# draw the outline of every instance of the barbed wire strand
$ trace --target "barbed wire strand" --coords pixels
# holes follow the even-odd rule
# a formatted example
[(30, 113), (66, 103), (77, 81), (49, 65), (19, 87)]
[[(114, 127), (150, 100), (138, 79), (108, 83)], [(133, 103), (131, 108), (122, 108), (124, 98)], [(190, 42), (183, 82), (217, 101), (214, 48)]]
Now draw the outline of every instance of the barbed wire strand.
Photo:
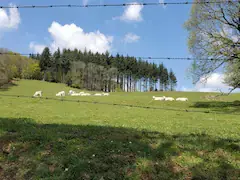
[(212, 4), (231, 3), (235, 3), (240, 2), (239, 0), (233, 1), (229, 0), (215, 1), (205, 1), (199, 0), (201, 1), (191, 1), (173, 2), (152, 2), (134, 3), (128, 3), (110, 4), (88, 4), (84, 5), (76, 4), (63, 4), (45, 5), (19, 5), (13, 6), (15, 5), (7, 6), (0, 5), (1, 10), (2, 9), (21, 8), (21, 9), (38, 8), (81, 8), (100, 7), (115, 7), (134, 6), (156, 6), (163, 5), (163, 6), (170, 5), (183, 5), (202, 4)]
[[(38, 97), (39, 99), (48, 100), (62, 101), (69, 102), (81, 103), (96, 104), (107, 105), (114, 106), (118, 106), (136, 108), (146, 109), (159, 110), (163, 110), (179, 112), (193, 113), (197, 113), (214, 114), (227, 114), (236, 115), (240, 115), (239, 113), (234, 113), (218, 112), (206, 110), (207, 111), (193, 110), (186, 109), (172, 108), (161, 107), (147, 106), (142, 106), (127, 104), (112, 103), (93, 101), (76, 100), (72, 100), (63, 98), (59, 99), (60, 98), (44, 97)], [(20, 95), (14, 95), (0, 94), (0, 96), (4, 97), (8, 97), (25, 98), (36, 98), (32, 96)]]
[[(220, 59), (212, 58), (198, 58), (182, 57), (154, 57), (150, 56), (146, 57), (134, 56), (128, 56), (130, 57), (134, 57), (138, 59), (147, 60), (187, 60), (191, 61), (195, 60), (206, 61), (229, 61), (229, 59), (224, 59), (218, 58)], [(41, 54), (24, 53), (20, 53), (4, 52), (0, 52), (0, 56), (3, 55), (20, 56), (28, 56), (30, 57), (34, 55), (36, 56)], [(115, 57), (117, 56), (112, 56)]]

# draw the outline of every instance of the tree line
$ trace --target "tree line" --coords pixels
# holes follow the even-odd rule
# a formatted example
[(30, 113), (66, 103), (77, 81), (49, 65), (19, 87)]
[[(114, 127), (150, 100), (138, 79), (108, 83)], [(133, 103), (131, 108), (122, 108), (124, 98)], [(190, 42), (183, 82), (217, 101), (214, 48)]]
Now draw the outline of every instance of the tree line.
[(106, 91), (104, 92), (123, 91), (129, 92), (138, 91), (165, 91), (169, 90), (174, 91), (177, 84), (177, 79), (173, 71), (166, 68), (163, 63), (158, 65), (154, 63), (150, 63), (141, 59), (136, 59), (135, 57), (125, 56), (118, 54), (115, 56), (110, 55), (108, 52), (100, 54), (101, 53), (93, 53), (90, 51), (85, 51), (65, 49), (61, 52), (59, 49), (52, 54), (47, 46), (41, 54), (31, 55), (30, 58), (38, 60), (41, 71), (43, 74), (43, 80), (60, 83), (65, 83), (69, 86), (94, 91)]
[(41, 70), (39, 66), (39, 62), (37, 61), (24, 56), (21, 56), (17, 54), (16, 55), (6, 49), (1, 48), (0, 51), (0, 53), (5, 53), (7, 52), (9, 54), (1, 54), (0, 57), (0, 86), (1, 86), (8, 83), (14, 78), (32, 79), (41, 80), (42, 78), (42, 74)]

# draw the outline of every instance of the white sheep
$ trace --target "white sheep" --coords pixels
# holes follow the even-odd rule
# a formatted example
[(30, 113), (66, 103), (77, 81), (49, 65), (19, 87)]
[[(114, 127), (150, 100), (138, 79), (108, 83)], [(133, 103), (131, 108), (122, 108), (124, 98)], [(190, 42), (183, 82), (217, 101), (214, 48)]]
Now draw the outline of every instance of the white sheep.
[(58, 93), (57, 92), (56, 96), (61, 97), (61, 96), (65, 96), (65, 91), (62, 91)]
[(78, 93), (72, 93), (71, 96), (80, 96), (82, 94)]
[(70, 89), (68, 95), (70, 95), (76, 93), (75, 91), (71, 90)]
[(42, 91), (36, 91), (33, 96), (34, 97), (39, 97), (37, 96), (42, 97)]
[(157, 97), (153, 96), (153, 99), (157, 101), (164, 101), (165, 100), (165, 96), (161, 97)]
[(165, 101), (174, 101), (176, 100), (172, 97), (167, 97), (166, 96)]
[(103, 94), (97, 93), (95, 94), (93, 95), (95, 96), (103, 96)]
[(82, 93), (81, 96), (90, 96), (92, 94), (86, 93)]
[(184, 101), (182, 102), (187, 101), (188, 101), (188, 98), (177, 98), (176, 101)]
[(102, 93), (103, 96), (109, 96), (111, 94), (107, 93)]

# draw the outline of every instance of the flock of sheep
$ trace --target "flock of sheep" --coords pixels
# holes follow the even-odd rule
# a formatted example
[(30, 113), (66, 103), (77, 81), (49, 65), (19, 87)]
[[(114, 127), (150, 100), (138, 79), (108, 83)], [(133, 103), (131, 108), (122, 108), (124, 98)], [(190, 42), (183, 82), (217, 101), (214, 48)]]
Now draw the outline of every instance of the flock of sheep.
[[(68, 94), (68, 95), (73, 96), (91, 96), (91, 94), (90, 93), (80, 92), (78, 93), (72, 90), (70, 90)], [(158, 101), (175, 101), (175, 99), (172, 97), (164, 97), (166, 96), (161, 97), (157, 97), (153, 96), (153, 100)], [(65, 91), (61, 91), (56, 94), (57, 97), (61, 97), (66, 96), (66, 95)], [(33, 97), (42, 97), (42, 91), (38, 91), (34, 93)], [(111, 94), (107, 93), (97, 93), (92, 95), (96, 96), (108, 96)], [(180, 98), (176, 98), (176, 102), (177, 101), (188, 101), (188, 98), (182, 97)]]
[[(161, 97), (157, 97), (153, 96), (153, 100), (160, 101), (174, 101), (176, 100), (172, 97), (164, 97), (166, 96)], [(183, 98), (185, 97), (181, 98), (177, 98), (176, 101), (188, 101), (188, 98)]]
[[(78, 93), (72, 90), (70, 90), (68, 94), (68, 95), (73, 96), (91, 96), (91, 95), (90, 93), (80, 92)], [(43, 92), (42, 91), (38, 91), (34, 93), (33, 97), (42, 97)], [(55, 95), (58, 97), (66, 96), (66, 95), (65, 91), (60, 91), (62, 92), (59, 92)], [(111, 94), (107, 93), (98, 93), (94, 94), (94, 96), (108, 96)]]

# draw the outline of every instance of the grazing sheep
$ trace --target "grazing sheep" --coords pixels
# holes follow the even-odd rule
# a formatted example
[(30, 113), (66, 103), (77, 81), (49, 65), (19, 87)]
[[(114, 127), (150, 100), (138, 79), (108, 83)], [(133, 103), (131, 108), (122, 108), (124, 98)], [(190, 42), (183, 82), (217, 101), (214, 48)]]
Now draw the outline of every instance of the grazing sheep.
[(62, 91), (58, 93), (57, 92), (56, 96), (61, 97), (61, 96), (65, 96), (65, 91)]
[(36, 91), (33, 96), (34, 97), (42, 97), (42, 91)]
[(80, 96), (82, 94), (78, 93), (72, 93), (71, 96)]
[(102, 96), (104, 94), (97, 93), (95, 94), (93, 95), (95, 96)]
[(187, 101), (188, 101), (188, 98), (177, 98), (176, 101), (184, 101), (182, 102)]
[(90, 96), (92, 94), (86, 93), (82, 93), (81, 96)]
[(73, 96), (81, 96), (82, 94), (86, 94), (84, 92), (80, 92), (78, 93), (74, 92), (70, 95)]
[(102, 93), (103, 96), (109, 96), (111, 94), (107, 93)]
[(165, 101), (174, 101), (175, 99), (171, 97), (167, 97), (166, 96)]
[(76, 93), (75, 91), (71, 90), (70, 89), (68, 95), (70, 95)]
[(165, 96), (161, 97), (157, 97), (153, 96), (153, 99), (157, 101), (164, 101), (165, 100)]

